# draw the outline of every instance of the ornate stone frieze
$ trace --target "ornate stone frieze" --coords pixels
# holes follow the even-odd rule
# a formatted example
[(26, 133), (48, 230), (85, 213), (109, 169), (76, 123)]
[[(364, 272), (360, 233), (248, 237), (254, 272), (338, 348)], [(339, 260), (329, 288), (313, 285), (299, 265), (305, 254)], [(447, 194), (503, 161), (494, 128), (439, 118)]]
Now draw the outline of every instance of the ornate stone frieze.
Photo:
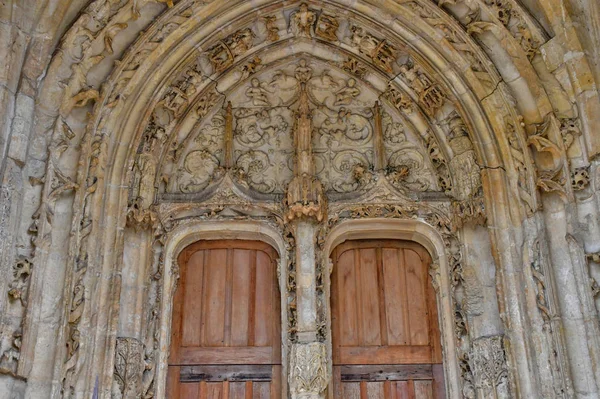
[(245, 28), (237, 31), (223, 40), (220, 41), (207, 51), (207, 57), (212, 65), (214, 73), (220, 73), (232, 65), (237, 57), (246, 53), (253, 45), (256, 34), (249, 28)]
[(439, 109), (443, 106), (446, 100), (446, 96), (439, 85), (417, 64), (411, 58), (408, 61), (400, 66), (400, 75), (408, 87), (414, 92), (418, 102), (428, 116), (434, 116)]
[(319, 398), (321, 393), (324, 392), (328, 385), (330, 377), (328, 370), (327, 350), (325, 344), (320, 342), (312, 342), (310, 343), (298, 343), (292, 344), (290, 354), (290, 363), (289, 384), (292, 395), (296, 398)]
[(120, 337), (116, 338), (115, 351), (114, 375), (111, 399), (134, 399), (142, 397), (142, 377), (145, 366), (144, 361), (144, 355), (145, 351), (144, 344), (136, 338), (126, 337)]
[(350, 27), (351, 34), (349, 41), (350, 45), (360, 53), (370, 58), (372, 62), (384, 71), (390, 73), (394, 70), (393, 65), (398, 56), (398, 49), (388, 41), (385, 38), (381, 39), (369, 32), (361, 26), (354, 25)]

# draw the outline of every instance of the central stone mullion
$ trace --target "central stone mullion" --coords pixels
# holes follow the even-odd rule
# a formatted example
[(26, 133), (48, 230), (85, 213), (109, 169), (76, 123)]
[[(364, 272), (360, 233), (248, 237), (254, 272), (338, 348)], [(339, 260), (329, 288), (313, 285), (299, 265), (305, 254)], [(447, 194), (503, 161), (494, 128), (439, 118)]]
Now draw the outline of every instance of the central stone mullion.
[(300, 81), (294, 132), (295, 155), (294, 164), (294, 177), (288, 186), (286, 197), (287, 212), (286, 219), (291, 224), (295, 242), (295, 255), (297, 335), (290, 349), (290, 362), (288, 379), (292, 398), (320, 399), (324, 397), (329, 379), (326, 345), (318, 340), (317, 281), (317, 262), (318, 256), (317, 235), (320, 225), (326, 218), (326, 201), (321, 182), (315, 175), (315, 169), (312, 151), (312, 117), (309, 105), (309, 100), (305, 81)]
[(316, 250), (315, 239), (317, 225), (310, 221), (300, 220), (295, 223), (296, 247), (296, 278), (297, 290), (296, 294), (297, 298), (297, 333), (298, 341), (303, 342), (310, 342), (316, 340), (317, 323), (316, 276)]

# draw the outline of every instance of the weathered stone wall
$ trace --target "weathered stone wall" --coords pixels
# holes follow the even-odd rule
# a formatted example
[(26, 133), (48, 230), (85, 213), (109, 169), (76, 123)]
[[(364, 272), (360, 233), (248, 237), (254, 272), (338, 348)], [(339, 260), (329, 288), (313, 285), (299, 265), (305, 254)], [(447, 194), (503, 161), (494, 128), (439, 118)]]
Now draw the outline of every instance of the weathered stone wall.
[[(420, 240), (434, 258), (448, 388), (451, 397), (600, 397), (600, 262), (599, 177), (600, 127), (600, 7), (595, 0), (478, 0), (321, 2), (148, 0), (7, 0), (0, 8), (0, 398), (159, 397), (163, 391), (171, 296), (178, 270), (172, 262), (183, 243), (206, 237), (202, 229), (210, 229), (216, 237), (244, 236), (250, 230), (275, 243), (283, 259), (280, 268), (286, 366), (290, 395), (322, 395), (329, 377), (328, 257), (334, 237), (358, 238), (350, 223), (361, 222), (363, 236)], [(315, 386), (301, 386), (299, 370), (318, 374)], [(316, 367), (299, 367), (305, 358), (318, 359)]]

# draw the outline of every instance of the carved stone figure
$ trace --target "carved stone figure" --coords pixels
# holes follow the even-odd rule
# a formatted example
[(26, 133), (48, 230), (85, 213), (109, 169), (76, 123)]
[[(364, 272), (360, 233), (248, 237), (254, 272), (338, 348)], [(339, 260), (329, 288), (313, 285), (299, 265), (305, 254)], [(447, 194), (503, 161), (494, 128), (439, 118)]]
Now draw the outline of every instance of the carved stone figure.
[(276, 22), (278, 20), (275, 16), (264, 16), (263, 20), (265, 24), (265, 28), (267, 32), (267, 40), (271, 42), (273, 42), (278, 41), (280, 37), (279, 34), (279, 29)]
[(253, 106), (268, 106), (269, 102), (266, 95), (266, 90), (261, 86), (261, 82), (258, 79), (254, 78), (251, 81), (251, 86), (246, 91), (246, 95), (252, 102)]
[(299, 62), (297, 67), (295, 70), (295, 75), (296, 79), (300, 82), (307, 82), (311, 77), (313, 72), (312, 69), (307, 63), (306, 59), (302, 58)]
[(476, 155), (471, 140), (467, 135), (465, 126), (460, 116), (454, 115), (450, 121), (450, 139), (449, 144), (454, 154), (449, 166), (455, 171), (458, 184), (456, 196), (460, 199), (466, 199), (477, 194), (481, 187), (481, 183), (480, 168), (477, 162)]
[(356, 80), (351, 78), (345, 82), (345, 86), (336, 92), (336, 99), (334, 105), (350, 105), (353, 99), (360, 94), (360, 89), (356, 85)]
[(315, 12), (309, 9), (306, 3), (302, 3), (297, 11), (293, 12), (290, 17), (290, 22), (289, 26), (288, 31), (298, 37), (312, 37), (314, 34), (314, 26), (316, 22), (317, 17)]

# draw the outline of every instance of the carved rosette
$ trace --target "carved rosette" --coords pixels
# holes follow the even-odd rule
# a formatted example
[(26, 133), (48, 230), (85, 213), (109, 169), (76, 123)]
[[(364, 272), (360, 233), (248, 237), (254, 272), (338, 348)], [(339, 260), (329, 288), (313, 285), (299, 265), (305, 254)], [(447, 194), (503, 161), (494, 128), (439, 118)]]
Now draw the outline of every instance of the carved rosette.
[(142, 394), (142, 377), (144, 369), (144, 344), (136, 338), (126, 337), (118, 337), (116, 341), (113, 386), (111, 396), (114, 399), (129, 399), (140, 398)]
[(310, 343), (298, 343), (292, 345), (290, 357), (290, 366), (289, 381), (290, 389), (293, 398), (320, 398), (320, 394), (324, 392), (327, 387), (329, 379), (329, 374), (327, 364), (327, 352), (325, 344), (320, 342), (314, 342)]

